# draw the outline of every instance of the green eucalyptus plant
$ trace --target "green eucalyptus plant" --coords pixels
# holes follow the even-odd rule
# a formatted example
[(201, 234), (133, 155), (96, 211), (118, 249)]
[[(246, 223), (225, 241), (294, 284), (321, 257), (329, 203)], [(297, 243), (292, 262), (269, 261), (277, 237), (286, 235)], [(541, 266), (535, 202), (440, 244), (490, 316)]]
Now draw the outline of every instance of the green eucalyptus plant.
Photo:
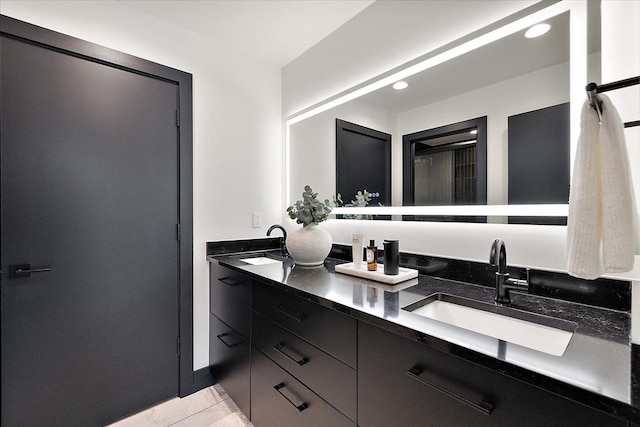
[[(340, 193), (334, 196), (333, 202), (336, 207), (364, 207), (368, 205), (371, 200), (370, 193), (369, 194), (365, 188), (363, 191), (358, 191), (354, 198), (357, 200), (353, 200), (349, 203), (344, 203)], [(373, 215), (367, 214), (356, 214), (352, 215), (348, 214), (344, 214), (342, 218), (346, 219), (373, 220)], [(381, 204), (378, 205), (382, 206)]]
[(309, 185), (305, 185), (304, 190), (302, 194), (303, 200), (298, 200), (294, 205), (287, 207), (287, 213), (291, 219), (295, 219), (297, 223), (306, 226), (313, 223), (317, 225), (317, 224), (328, 219), (329, 214), (332, 210), (327, 199), (323, 202), (317, 199), (318, 193), (314, 193), (312, 189)]

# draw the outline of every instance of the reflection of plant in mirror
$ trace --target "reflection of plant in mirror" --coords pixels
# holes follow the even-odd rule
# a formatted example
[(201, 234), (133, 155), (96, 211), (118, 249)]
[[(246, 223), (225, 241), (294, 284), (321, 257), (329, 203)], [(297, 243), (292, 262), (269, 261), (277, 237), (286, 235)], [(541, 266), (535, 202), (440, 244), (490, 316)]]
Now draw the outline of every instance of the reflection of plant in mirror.
[(318, 200), (317, 197), (318, 193), (313, 193), (312, 189), (309, 185), (305, 185), (303, 195), (303, 200), (298, 200), (294, 205), (287, 207), (287, 213), (291, 219), (295, 219), (297, 223), (306, 226), (310, 224), (317, 224), (328, 219), (328, 216), (332, 209), (329, 204), (329, 200), (325, 199), (324, 203)]
[[(371, 200), (370, 193), (369, 194), (366, 189), (362, 191), (358, 191), (355, 197), (356, 198), (355, 202), (353, 199), (350, 203), (344, 203), (341, 197), (341, 194), (339, 193), (334, 197), (333, 202), (336, 207), (366, 207)], [(369, 214), (361, 214), (351, 215), (345, 214), (342, 218), (349, 219), (361, 219), (372, 220), (373, 216)], [(382, 206), (381, 204), (378, 205)]]

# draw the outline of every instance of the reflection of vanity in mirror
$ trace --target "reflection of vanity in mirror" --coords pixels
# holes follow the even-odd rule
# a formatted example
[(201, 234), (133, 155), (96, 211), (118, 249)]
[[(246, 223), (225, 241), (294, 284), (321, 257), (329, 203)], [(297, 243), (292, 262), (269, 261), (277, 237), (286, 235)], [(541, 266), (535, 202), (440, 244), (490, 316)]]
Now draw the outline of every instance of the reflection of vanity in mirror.
[[(373, 207), (370, 213), (413, 214), (420, 211), (406, 206), (447, 205), (446, 197), (418, 196), (414, 157), (413, 181), (409, 169), (412, 163), (403, 158), (403, 137), (480, 117), (486, 117), (486, 161), (479, 150), (475, 150), (476, 192), (473, 200), (460, 196), (461, 205), (488, 205), (493, 208), (489, 215), (506, 216), (502, 218), (493, 217), (490, 222), (509, 222), (507, 215), (527, 216), (508, 206), (513, 199), (519, 205), (542, 205), (541, 213), (532, 211), (531, 216), (565, 216), (568, 197), (569, 157), (577, 138), (579, 109), (585, 97), (587, 51), (586, 32), (577, 28), (571, 29), (571, 19), (587, 19), (573, 12), (571, 4), (556, 4), (526, 16), (521, 14), (473, 34), (415, 60), (409, 65), (422, 67), (417, 73), (399, 71), (400, 67), (382, 76), (380, 84), (374, 81), (367, 82), (299, 115), (294, 115), (288, 122), (288, 140), (289, 164), (288, 200), (297, 200), (299, 189), (308, 184), (321, 194), (336, 194), (336, 156), (335, 119), (341, 119), (392, 135), (392, 204), (395, 210), (377, 211)], [(551, 141), (547, 138), (538, 151), (539, 157), (526, 164), (515, 164), (508, 149), (518, 146), (517, 137), (509, 134), (509, 123), (512, 118), (562, 105), (571, 119), (570, 129), (564, 129), (564, 140)], [(557, 168), (563, 168), (566, 181), (559, 184), (567, 196), (550, 200), (541, 190), (533, 188), (529, 191), (527, 185), (535, 185), (539, 178), (549, 175), (540, 159), (558, 159), (557, 153), (544, 153), (542, 148), (555, 145), (567, 154)], [(540, 38), (524, 38), (525, 31), (538, 21), (550, 24), (552, 28)], [(529, 181), (520, 195), (510, 192), (509, 176), (515, 174), (522, 176), (529, 175)], [(452, 206), (440, 217), (458, 220), (468, 212), (472, 215), (488, 215), (463, 209), (471, 206)], [(404, 80), (409, 84), (405, 90), (394, 90), (391, 86), (396, 80)], [(425, 209), (425, 215), (437, 218), (431, 210)], [(343, 199), (350, 199), (354, 195), (343, 195)], [(496, 35), (501, 31), (508, 31), (506, 35)], [(370, 83), (377, 90), (369, 90)], [(313, 161), (308, 160), (313, 152)]]

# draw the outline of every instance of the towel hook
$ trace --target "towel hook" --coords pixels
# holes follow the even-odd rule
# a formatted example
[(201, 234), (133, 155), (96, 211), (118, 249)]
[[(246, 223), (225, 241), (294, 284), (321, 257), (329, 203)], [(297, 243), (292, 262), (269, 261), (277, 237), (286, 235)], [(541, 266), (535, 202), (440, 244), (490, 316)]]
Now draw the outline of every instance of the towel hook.
[(598, 91), (598, 85), (592, 82), (586, 86), (586, 90), (587, 94), (591, 107), (595, 109), (598, 115), (600, 124), (602, 121), (602, 113), (601, 106), (602, 108), (601, 102), (597, 95)]

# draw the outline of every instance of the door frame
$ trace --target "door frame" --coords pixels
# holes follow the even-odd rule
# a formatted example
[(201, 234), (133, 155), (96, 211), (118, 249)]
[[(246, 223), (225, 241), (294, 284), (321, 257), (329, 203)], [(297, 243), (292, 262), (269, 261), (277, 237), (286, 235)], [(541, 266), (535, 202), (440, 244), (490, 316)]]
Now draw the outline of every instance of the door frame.
[(165, 66), (86, 41), (69, 36), (12, 18), (0, 14), (0, 35), (11, 38), (97, 63), (175, 84), (177, 88), (178, 109), (176, 113), (176, 123), (178, 131), (179, 162), (178, 169), (178, 200), (179, 208), (178, 212), (179, 226), (176, 232), (179, 240), (178, 295), (179, 323), (178, 328), (177, 347), (179, 362), (178, 370), (179, 382), (178, 396), (182, 397), (192, 393), (208, 381), (201, 378), (196, 382), (194, 377), (193, 360), (193, 165), (193, 147), (192, 74)]
[(487, 204), (487, 116), (483, 116), (476, 118), (462, 121), (438, 127), (403, 135), (403, 206), (413, 206), (415, 203), (415, 178), (414, 163), (416, 155), (416, 144), (429, 139), (451, 135), (460, 133), (468, 129), (477, 128), (477, 133), (475, 137), (476, 143), (476, 204)]

